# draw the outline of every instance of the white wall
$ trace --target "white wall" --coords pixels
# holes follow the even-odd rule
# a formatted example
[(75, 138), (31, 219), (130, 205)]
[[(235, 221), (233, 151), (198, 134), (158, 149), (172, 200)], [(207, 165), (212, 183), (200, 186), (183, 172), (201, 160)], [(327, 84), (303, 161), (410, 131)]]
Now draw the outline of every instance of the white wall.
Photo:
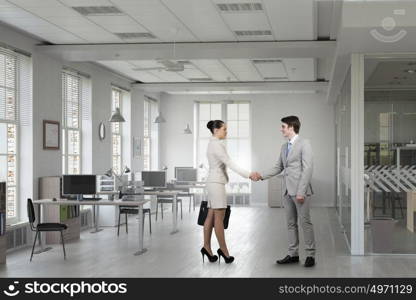
[[(233, 95), (231, 100), (246, 100), (251, 101), (252, 131), (252, 170), (263, 170), (272, 166), (275, 162), (279, 154), (281, 145), (284, 141), (279, 130), (282, 117), (289, 115), (297, 115), (301, 121), (300, 135), (311, 140), (314, 151), (314, 169), (313, 182), (315, 193), (313, 200), (313, 206), (333, 206), (335, 198), (335, 146), (334, 113), (333, 107), (327, 104), (324, 95), (318, 94), (299, 95), (295, 94), (279, 95)], [(183, 130), (189, 122), (194, 132), (193, 109), (195, 100), (202, 101), (211, 100), (215, 101), (228, 99), (228, 96), (188, 96), (162, 94), (161, 109), (167, 121), (161, 125), (161, 163), (168, 166), (168, 177), (173, 178), (174, 166), (193, 166), (193, 136), (183, 134)], [(252, 203), (267, 203), (267, 181), (252, 184)]]

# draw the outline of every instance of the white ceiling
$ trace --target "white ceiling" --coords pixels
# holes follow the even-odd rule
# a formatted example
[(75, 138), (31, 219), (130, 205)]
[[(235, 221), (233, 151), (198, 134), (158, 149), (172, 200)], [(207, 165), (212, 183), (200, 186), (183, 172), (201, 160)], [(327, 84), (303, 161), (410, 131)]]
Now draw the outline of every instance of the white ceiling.
[(171, 72), (162, 70), (142, 71), (135, 71), (136, 68), (143, 68), (160, 67), (163, 65), (153, 60), (127, 61), (98, 61), (98, 63), (146, 83), (153, 82), (181, 82), (204, 81), (224, 82), (233, 81), (246, 82), (267, 81), (312, 81), (316, 80), (316, 60), (312, 58), (302, 58), (300, 59), (268, 59), (263, 62), (258, 62), (254, 63), (252, 59), (227, 59), (205, 60), (189, 60), (190, 63), (185, 65), (185, 70), (182, 72)]
[[(0, 0), (0, 21), (25, 31), (48, 43), (57, 44), (96, 44), (193, 42), (197, 43), (216, 42), (269, 41), (310, 41), (329, 37), (331, 31), (333, 0), (148, 0)], [(138, 71), (133, 69), (162, 66), (157, 60), (93, 60), (98, 63), (141, 82), (189, 82), (193, 79), (216, 82), (239, 81), (313, 81), (317, 79), (317, 60), (311, 57), (275, 59), (277, 62), (253, 63), (253, 57), (234, 59), (228, 57), (224, 59), (192, 59), (183, 72), (151, 71)], [(121, 13), (84, 16), (72, 7), (107, 6), (116, 7)], [(218, 4), (235, 4), (256, 3), (261, 5), (261, 10), (229, 12), (221, 11)], [(145, 33), (154, 36), (124, 39), (117, 35), (121, 33)], [(255, 31), (261, 32), (265, 35), (251, 35)], [(239, 31), (250, 35), (241, 36), (235, 31)]]

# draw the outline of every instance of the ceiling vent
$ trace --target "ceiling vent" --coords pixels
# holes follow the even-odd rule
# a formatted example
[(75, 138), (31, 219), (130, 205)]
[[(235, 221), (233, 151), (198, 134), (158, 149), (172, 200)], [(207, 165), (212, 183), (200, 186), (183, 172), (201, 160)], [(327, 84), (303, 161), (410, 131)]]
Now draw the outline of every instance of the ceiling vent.
[(108, 15), (121, 15), (124, 13), (117, 8), (118, 7), (112, 6), (79, 6), (77, 7), (72, 7), (73, 9), (82, 15), (87, 16)]
[(120, 38), (124, 40), (135, 39), (153, 39), (157, 38), (152, 34), (147, 32), (130, 32), (126, 33), (113, 33), (116, 35)]
[(236, 13), (243, 12), (258, 11), (262, 11), (263, 9), (262, 4), (258, 2), (246, 2), (244, 3), (221, 3), (217, 4), (217, 6), (221, 12), (226, 13)]
[(238, 31), (234, 31), (236, 35), (241, 37), (242, 36), (271, 36), (272, 34), (271, 30), (236, 30)]
[(281, 60), (279, 59), (254, 59), (251, 61), (255, 64), (259, 64), (272, 63), (281, 63)]

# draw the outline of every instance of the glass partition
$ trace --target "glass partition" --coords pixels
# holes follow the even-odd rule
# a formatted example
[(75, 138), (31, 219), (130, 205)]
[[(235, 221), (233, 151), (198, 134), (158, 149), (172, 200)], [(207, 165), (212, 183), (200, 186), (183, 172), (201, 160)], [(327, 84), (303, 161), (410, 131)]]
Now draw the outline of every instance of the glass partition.
[(351, 141), (351, 72), (349, 70), (346, 76), (335, 106), (336, 124), (337, 157), (337, 210), (340, 222), (342, 226), (349, 244), (351, 243), (351, 200), (350, 179), (351, 161), (350, 157)]
[(364, 160), (367, 189), (365, 207), (366, 228), (365, 235), (365, 245), (367, 253), (385, 253), (412, 254), (416, 253), (415, 215), (416, 191), (416, 58), (386, 58), (368, 57), (365, 61), (365, 92), (364, 96), (365, 112), (365, 122), (364, 131), (365, 135)]

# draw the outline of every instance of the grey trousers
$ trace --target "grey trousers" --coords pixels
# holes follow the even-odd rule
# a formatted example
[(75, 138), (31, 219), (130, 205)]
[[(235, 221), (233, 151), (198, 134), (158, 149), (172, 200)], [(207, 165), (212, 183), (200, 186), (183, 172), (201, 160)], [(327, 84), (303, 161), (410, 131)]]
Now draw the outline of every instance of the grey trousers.
[(303, 231), (304, 238), (305, 244), (306, 255), (314, 257), (315, 255), (315, 241), (314, 234), (313, 225), (311, 221), (309, 210), (310, 210), (310, 196), (306, 197), (303, 203), (299, 203), (296, 199), (296, 196), (291, 196), (285, 193), (284, 198), (284, 206), (286, 214), (287, 225), (288, 229), (288, 235), (289, 247), (288, 251), (290, 256), (298, 256), (299, 246), (299, 238), (298, 219)]

